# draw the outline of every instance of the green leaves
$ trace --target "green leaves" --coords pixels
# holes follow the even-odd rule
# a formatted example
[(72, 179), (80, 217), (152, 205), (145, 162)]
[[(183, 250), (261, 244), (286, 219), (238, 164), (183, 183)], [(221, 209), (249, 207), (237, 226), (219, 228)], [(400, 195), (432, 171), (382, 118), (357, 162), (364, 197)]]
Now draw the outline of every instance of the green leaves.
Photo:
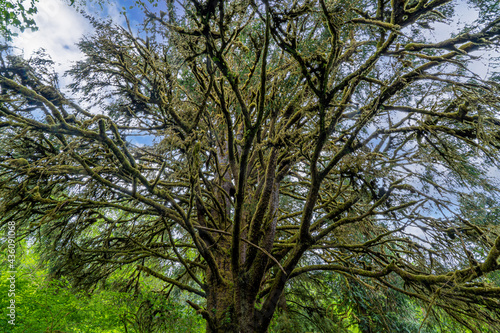
[[(46, 280), (47, 275), (45, 270), (36, 269), (38, 262), (36, 256), (30, 252), (21, 259), (16, 276), (16, 326), (8, 324), (6, 320), (0, 321), (0, 331), (7, 333), (30, 332), (34, 333), (55, 332), (61, 331), (70, 333), (84, 332), (88, 333), (147, 332), (168, 332), (173, 333), (194, 332), (202, 332), (204, 326), (201, 319), (183, 301), (182, 295), (178, 295), (172, 300), (165, 300), (162, 294), (152, 292), (146, 287), (133, 295), (126, 293), (109, 290), (96, 292), (91, 296), (83, 291), (75, 292), (66, 279), (60, 279)], [(0, 276), (0, 303), (1, 309), (0, 314), (5, 319), (9, 300), (7, 296), (9, 285), (8, 274), (4, 271)]]
[(36, 24), (32, 17), (37, 11), (36, 4), (39, 0), (33, 0), (29, 3), (29, 7), (25, 7), (22, 1), (18, 0), (0, 0), (0, 35), (4, 37), (8, 41), (12, 40), (12, 38), (18, 35), (17, 30), (22, 32), (27, 29), (31, 29), (33, 31), (37, 30)]

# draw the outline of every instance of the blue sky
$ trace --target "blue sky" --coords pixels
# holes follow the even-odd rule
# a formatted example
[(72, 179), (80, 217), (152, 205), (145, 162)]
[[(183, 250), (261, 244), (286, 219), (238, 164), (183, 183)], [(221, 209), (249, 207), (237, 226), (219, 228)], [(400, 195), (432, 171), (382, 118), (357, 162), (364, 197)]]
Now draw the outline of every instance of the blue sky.
[[(34, 51), (43, 48), (55, 63), (55, 70), (59, 74), (60, 86), (67, 96), (71, 93), (63, 87), (71, 82), (71, 77), (64, 77), (63, 73), (70, 68), (73, 63), (83, 58), (76, 44), (83, 36), (91, 34), (93, 29), (89, 21), (80, 14), (75, 7), (71, 7), (63, 0), (41, 0), (38, 4), (38, 11), (35, 20), (39, 29), (34, 32), (26, 31), (13, 41), (15, 48), (15, 53), (22, 53), (28, 59)], [(137, 8), (129, 9), (133, 1), (123, 0), (116, 4), (103, 4), (102, 8), (96, 1), (87, 4), (87, 11), (93, 15), (112, 20), (117, 24), (125, 25), (125, 18), (121, 13), (124, 6), (127, 11), (127, 15), (132, 26), (142, 21), (142, 11)], [(127, 140), (138, 145), (151, 145), (153, 138), (148, 136), (129, 136)]]
[[(37, 6), (39, 11), (34, 17), (39, 30), (34, 32), (28, 31), (20, 33), (19, 37), (15, 39), (13, 43), (18, 49), (18, 51), (24, 50), (24, 54), (27, 58), (34, 51), (40, 48), (44, 48), (57, 64), (57, 72), (63, 72), (69, 68), (73, 62), (83, 58), (75, 44), (81, 39), (83, 35), (92, 33), (92, 28), (88, 20), (79, 13), (75, 7), (68, 6), (68, 2), (61, 0), (40, 0)], [(112, 1), (101, 6), (95, 1), (89, 1), (86, 10), (92, 14), (105, 18), (109, 18), (118, 24), (125, 25), (125, 18), (121, 15), (122, 7), (126, 7), (129, 18), (133, 25), (141, 20), (142, 12), (136, 8), (130, 10), (129, 7), (134, 2), (129, 0), (122, 0), (116, 3)]]
[[(39, 28), (37, 32), (26, 31), (13, 41), (19, 53), (23, 50), (25, 57), (29, 57), (32, 52), (43, 47), (56, 63), (56, 70), (60, 75), (60, 85), (64, 90), (64, 86), (70, 82), (71, 78), (61, 76), (75, 61), (82, 59), (82, 55), (75, 44), (85, 35), (92, 33), (92, 28), (89, 22), (75, 8), (68, 5), (68, 1), (62, 0), (41, 0), (38, 4), (38, 14), (34, 17)], [(86, 8), (91, 14), (111, 19), (118, 24), (125, 25), (125, 19), (121, 12), (125, 9), (132, 26), (142, 21), (142, 12), (138, 7), (129, 8), (135, 4), (135, 0), (102, 1), (102, 7), (97, 0), (89, 0)], [(427, 34), (437, 42), (449, 37), (458, 30), (454, 25), (443, 23), (436, 23), (433, 30), (427, 30)], [(462, 1), (457, 7), (454, 21), (458, 21), (461, 26), (472, 23), (477, 18), (477, 14)], [(488, 56), (476, 60), (470, 69), (483, 76), (488, 72)], [(137, 137), (137, 143), (148, 144), (148, 140), (141, 140)], [(152, 10), (157, 11), (165, 8), (152, 8), (152, 5), (148, 5)], [(164, 1), (157, 2), (164, 5)]]
[[(58, 71), (63, 72), (68, 69), (71, 63), (82, 57), (75, 44), (83, 35), (91, 33), (92, 29), (88, 21), (75, 8), (68, 5), (68, 1), (62, 0), (40, 0), (38, 4), (38, 14), (34, 17), (39, 29), (37, 32), (24, 31), (13, 43), (21, 49), (25, 50), (25, 55), (29, 56), (33, 51), (41, 47), (45, 48), (58, 64)], [(103, 4), (99, 5), (97, 0), (87, 1), (86, 10), (95, 15), (111, 19), (118, 24), (125, 25), (125, 20), (121, 13), (124, 7), (130, 21), (133, 26), (142, 20), (143, 15), (141, 9), (135, 6), (135, 0), (101, 0)], [(456, 25), (444, 23), (436, 23), (433, 30), (427, 30), (426, 34), (436, 41), (442, 40), (450, 36), (457, 31)], [(454, 19), (461, 26), (472, 23), (477, 17), (477, 13), (463, 2), (459, 2)], [(476, 72), (486, 73), (488, 65), (487, 61), (480, 59), (473, 64), (472, 69)], [(147, 5), (154, 11), (165, 10), (163, 1), (158, 1), (158, 8), (153, 8), (151, 4)], [(77, 4), (83, 2), (76, 0)]]

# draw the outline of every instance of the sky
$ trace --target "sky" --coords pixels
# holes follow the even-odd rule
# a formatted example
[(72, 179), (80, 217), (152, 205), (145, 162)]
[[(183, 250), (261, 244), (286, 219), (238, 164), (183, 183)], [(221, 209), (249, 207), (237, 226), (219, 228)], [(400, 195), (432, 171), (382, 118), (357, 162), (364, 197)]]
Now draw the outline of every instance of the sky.
[(58, 69), (62, 71), (69, 69), (71, 62), (81, 59), (82, 57), (78, 49), (75, 45), (84, 34), (90, 33), (92, 29), (88, 21), (79, 13), (74, 8), (70, 7), (60, 0), (42, 0), (38, 5), (38, 12), (35, 18), (39, 30), (34, 32), (28, 31), (21, 33), (19, 37), (14, 39), (14, 44), (19, 50), (24, 50), (24, 55), (28, 57), (35, 51), (43, 47), (47, 52), (58, 65)]
[[(68, 93), (64, 88), (71, 80), (70, 76), (65, 78), (62, 74), (71, 67), (74, 62), (83, 58), (76, 44), (83, 36), (91, 34), (93, 30), (89, 21), (74, 7), (68, 6), (68, 0), (39, 0), (38, 5), (38, 14), (34, 17), (39, 30), (34, 32), (27, 30), (14, 39), (14, 44), (18, 53), (24, 53), (24, 57), (28, 57), (36, 50), (43, 48), (55, 63), (55, 71), (59, 73), (60, 83), (63, 92)], [(104, 3), (101, 8), (97, 0), (87, 1), (86, 10), (95, 16), (111, 19), (121, 25), (125, 25), (125, 17), (119, 12), (126, 8), (127, 14), (132, 26), (141, 20), (141, 11), (137, 8), (130, 9), (130, 5), (136, 2), (131, 0), (100, 1)], [(425, 30), (431, 40), (437, 42), (449, 37), (457, 31), (457, 25), (442, 23), (434, 23), (431, 30)], [(472, 23), (477, 17), (477, 13), (467, 6), (465, 2), (461, 2), (457, 7), (453, 21), (457, 22), (461, 26)], [(469, 66), (469, 69), (478, 74), (484, 78), (488, 72), (488, 54), (476, 54), (481, 56)], [(84, 2), (76, 0), (76, 4)]]
[[(14, 39), (13, 44), (17, 49), (17, 53), (23, 53), (25, 57), (29, 57), (33, 52), (41, 48), (45, 49), (47, 53), (56, 62), (56, 71), (61, 74), (65, 71), (69, 69), (74, 62), (82, 59), (82, 55), (75, 44), (84, 36), (92, 33), (93, 29), (89, 21), (73, 6), (68, 6), (68, 1), (62, 0), (39, 0), (37, 6), (38, 12), (34, 17), (38, 30), (34, 32), (27, 30)], [(101, 6), (95, 1), (88, 1), (85, 10), (92, 15), (106, 19), (110, 19), (117, 24), (124, 25), (126, 21), (123, 15), (121, 14), (122, 8), (127, 8), (127, 14), (132, 25), (136, 24), (143, 12), (136, 8), (129, 10), (130, 4), (134, 2), (130, 0), (121, 0), (115, 1), (111, 0)]]
[[(27, 30), (14, 39), (15, 53), (23, 54), (27, 58), (42, 47), (55, 63), (54, 69), (58, 73), (60, 89), (67, 95), (71, 93), (63, 87), (72, 82), (72, 78), (63, 75), (65, 71), (69, 70), (74, 62), (83, 59), (83, 56), (76, 45), (83, 36), (89, 35), (93, 32), (93, 28), (88, 20), (74, 7), (69, 6), (67, 2), (63, 0), (41, 0), (38, 4), (38, 12), (34, 17), (39, 30), (33, 32)], [(104, 4), (102, 8), (94, 1), (87, 4), (87, 11), (94, 15), (109, 19), (121, 25), (125, 25), (125, 17), (119, 13), (123, 4), (114, 5), (110, 4)], [(130, 141), (138, 145), (150, 145), (153, 139), (149, 137), (139, 136), (134, 137), (130, 137)], [(136, 8), (134, 11), (127, 10), (129, 18), (133, 25), (136, 21), (139, 12)], [(131, 2), (126, 0), (120, 0), (126, 2)], [(98, 110), (92, 111), (98, 113)]]
[[(56, 71), (62, 73), (70, 67), (72, 63), (83, 58), (75, 44), (79, 41), (82, 36), (92, 32), (92, 28), (89, 22), (75, 8), (68, 5), (68, 1), (60, 0), (40, 0), (38, 4), (38, 13), (35, 18), (39, 31), (33, 32), (27, 30), (14, 40), (14, 45), (18, 48), (18, 52), (24, 49), (24, 54), (27, 58), (34, 51), (43, 47), (56, 63)], [(125, 24), (125, 18), (119, 13), (125, 7), (130, 20), (134, 23), (140, 14), (140, 9), (128, 9), (135, 2), (130, 0), (117, 0), (117, 4), (113, 5), (114, 0), (110, 0), (109, 3), (104, 3), (101, 8), (96, 1), (88, 1), (87, 8), (92, 14), (111, 19), (118, 24)], [(444, 23), (436, 23), (433, 30), (427, 31), (431, 38), (438, 41), (450, 36), (456, 31), (456, 26)], [(460, 22), (461, 25), (473, 22), (477, 17), (477, 13), (462, 2), (457, 8), (454, 21)], [(472, 64), (471, 70), (484, 76), (488, 69), (488, 62), (484, 59), (479, 59)], [(61, 82), (63, 87), (67, 82)]]

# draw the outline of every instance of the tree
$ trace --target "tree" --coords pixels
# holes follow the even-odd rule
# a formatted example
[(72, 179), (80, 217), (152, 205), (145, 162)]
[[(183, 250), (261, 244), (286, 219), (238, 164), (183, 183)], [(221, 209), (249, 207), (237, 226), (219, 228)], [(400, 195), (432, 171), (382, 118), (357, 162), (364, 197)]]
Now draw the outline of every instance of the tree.
[[(85, 107), (60, 92), (41, 58), (31, 62), (7, 55), (2, 57), (0, 110), (2, 134), (1, 190), (2, 225), (15, 220), (19, 236), (35, 237), (55, 276), (66, 275), (76, 286), (93, 288), (110, 277), (123, 276), (120, 288), (130, 290), (142, 275), (153, 276), (168, 285), (205, 298), (205, 302), (187, 301), (207, 322), (207, 332), (265, 332), (279, 304), (287, 304), (282, 291), (295, 279), (316, 271), (329, 271), (355, 280), (361, 286), (401, 293), (424, 304), (425, 317), (446, 315), (474, 332), (499, 329), (499, 287), (488, 277), (499, 270), (500, 240), (498, 226), (481, 224), (461, 213), (460, 202), (474, 190), (498, 203), (497, 180), (486, 176), (496, 167), (500, 144), (499, 85), (493, 74), (484, 79), (466, 68), (476, 51), (496, 48), (500, 37), (500, 18), (481, 12), (478, 23), (451, 37), (433, 43), (427, 31), (435, 22), (452, 20), (454, 1), (297, 1), (286, 3), (266, 1), (191, 1), (184, 2), (181, 11), (167, 0), (167, 12), (146, 12), (145, 29), (138, 36), (128, 29), (93, 20), (97, 33), (78, 44), (86, 57), (71, 70), (74, 91), (84, 95)], [(135, 135), (151, 143), (138, 145)], [(460, 230), (471, 229), (466, 238)]]
[(37, 11), (36, 5), (37, 0), (31, 0), (28, 7), (26, 2), (23, 2), (19, 0), (15, 1), (9, 0), (0, 0), (0, 36), (2, 36), (9, 40), (14, 36), (19, 35), (10, 29), (16, 28), (22, 31), (28, 28), (33, 31), (37, 29), (36, 24), (32, 17)]

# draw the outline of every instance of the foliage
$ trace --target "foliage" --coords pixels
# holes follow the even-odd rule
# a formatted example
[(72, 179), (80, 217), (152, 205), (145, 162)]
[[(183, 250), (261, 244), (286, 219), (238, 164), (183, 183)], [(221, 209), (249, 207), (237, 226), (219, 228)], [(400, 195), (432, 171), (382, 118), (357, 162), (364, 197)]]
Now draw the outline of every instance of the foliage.
[(37, 29), (36, 24), (32, 17), (37, 11), (36, 4), (39, 0), (30, 0), (29, 2), (18, 0), (0, 0), (0, 36), (4, 37), (8, 40), (19, 34), (12, 28), (18, 29), (22, 32), (26, 29), (30, 29), (33, 31)]
[[(181, 297), (177, 297), (178, 302), (171, 301), (163, 302), (163, 298), (146, 287), (139, 292), (133, 294), (107, 290), (101, 290), (90, 295), (84, 291), (74, 292), (65, 278), (58, 280), (46, 280), (46, 271), (38, 267), (38, 261), (32, 250), (24, 253), (16, 275), (16, 318), (14, 326), (2, 320), (0, 326), (1, 331), (7, 333), (25, 332), (40, 333), (77, 332), (96, 333), (116, 333), (120, 332), (141, 333), (166, 332), (172, 333), (191, 332), (201, 332), (202, 325), (188, 306), (181, 304)], [(2, 316), (7, 319), (5, 312), (9, 301), (7, 296), (8, 286), (8, 272), (2, 272), (0, 285)]]
[[(167, 0), (167, 12), (146, 10), (143, 31), (136, 37), (131, 29), (92, 19), (96, 33), (78, 44), (86, 57), (71, 69), (74, 91), (84, 96), (81, 103), (63, 95), (48, 67), (50, 62), (40, 57), (27, 60), (3, 53), (0, 71), (0, 199), (1, 225), (14, 220), (19, 236), (35, 241), (55, 278), (66, 276), (73, 286), (89, 290), (108, 284), (130, 292), (145, 279), (155, 279), (158, 296), (164, 285), (194, 294), (187, 302), (206, 320), (207, 332), (266, 332), (277, 309), (279, 317), (287, 307), (297, 316), (307, 315), (300, 328), (342, 329), (341, 313), (354, 317), (360, 330), (414, 330), (418, 322), (398, 322), (395, 311), (422, 309), (422, 329), (436, 322), (448, 327), (462, 326), (474, 332), (500, 329), (500, 288), (493, 278), (500, 269), (500, 234), (494, 219), (464, 213), (472, 203), (466, 198), (475, 192), (489, 208), (499, 206), (498, 180), (487, 176), (498, 169), (500, 134), (498, 80), (468, 71), (467, 65), (475, 59), (475, 52), (498, 48), (500, 32), (500, 15), (480, 13), (476, 27), (458, 27), (456, 35), (436, 41), (424, 32), (437, 22), (452, 22), (456, 1), (441, 0), (399, 1), (297, 1), (286, 3), (270, 1), (183, 1), (181, 11)], [(331, 272), (335, 305), (329, 309), (326, 300), (305, 297), (309, 282), (320, 272)], [(136, 136), (152, 141), (147, 145), (137, 145)], [(173, 294), (168, 291), (161, 300), (162, 307)], [(319, 318), (329, 310), (332, 320)], [(480, 12), (487, 2), (476, 1)]]
[(431, 313), (427, 315), (428, 309), (425, 304), (388, 288), (370, 285), (368, 279), (358, 280), (333, 274), (329, 272), (318, 272), (310, 276), (302, 277), (290, 284), (283, 294), (287, 304), (279, 308), (270, 326), (270, 332), (405, 332), (409, 333), (418, 332), (434, 333), (443, 332), (467, 332), (443, 311), (431, 308)]

